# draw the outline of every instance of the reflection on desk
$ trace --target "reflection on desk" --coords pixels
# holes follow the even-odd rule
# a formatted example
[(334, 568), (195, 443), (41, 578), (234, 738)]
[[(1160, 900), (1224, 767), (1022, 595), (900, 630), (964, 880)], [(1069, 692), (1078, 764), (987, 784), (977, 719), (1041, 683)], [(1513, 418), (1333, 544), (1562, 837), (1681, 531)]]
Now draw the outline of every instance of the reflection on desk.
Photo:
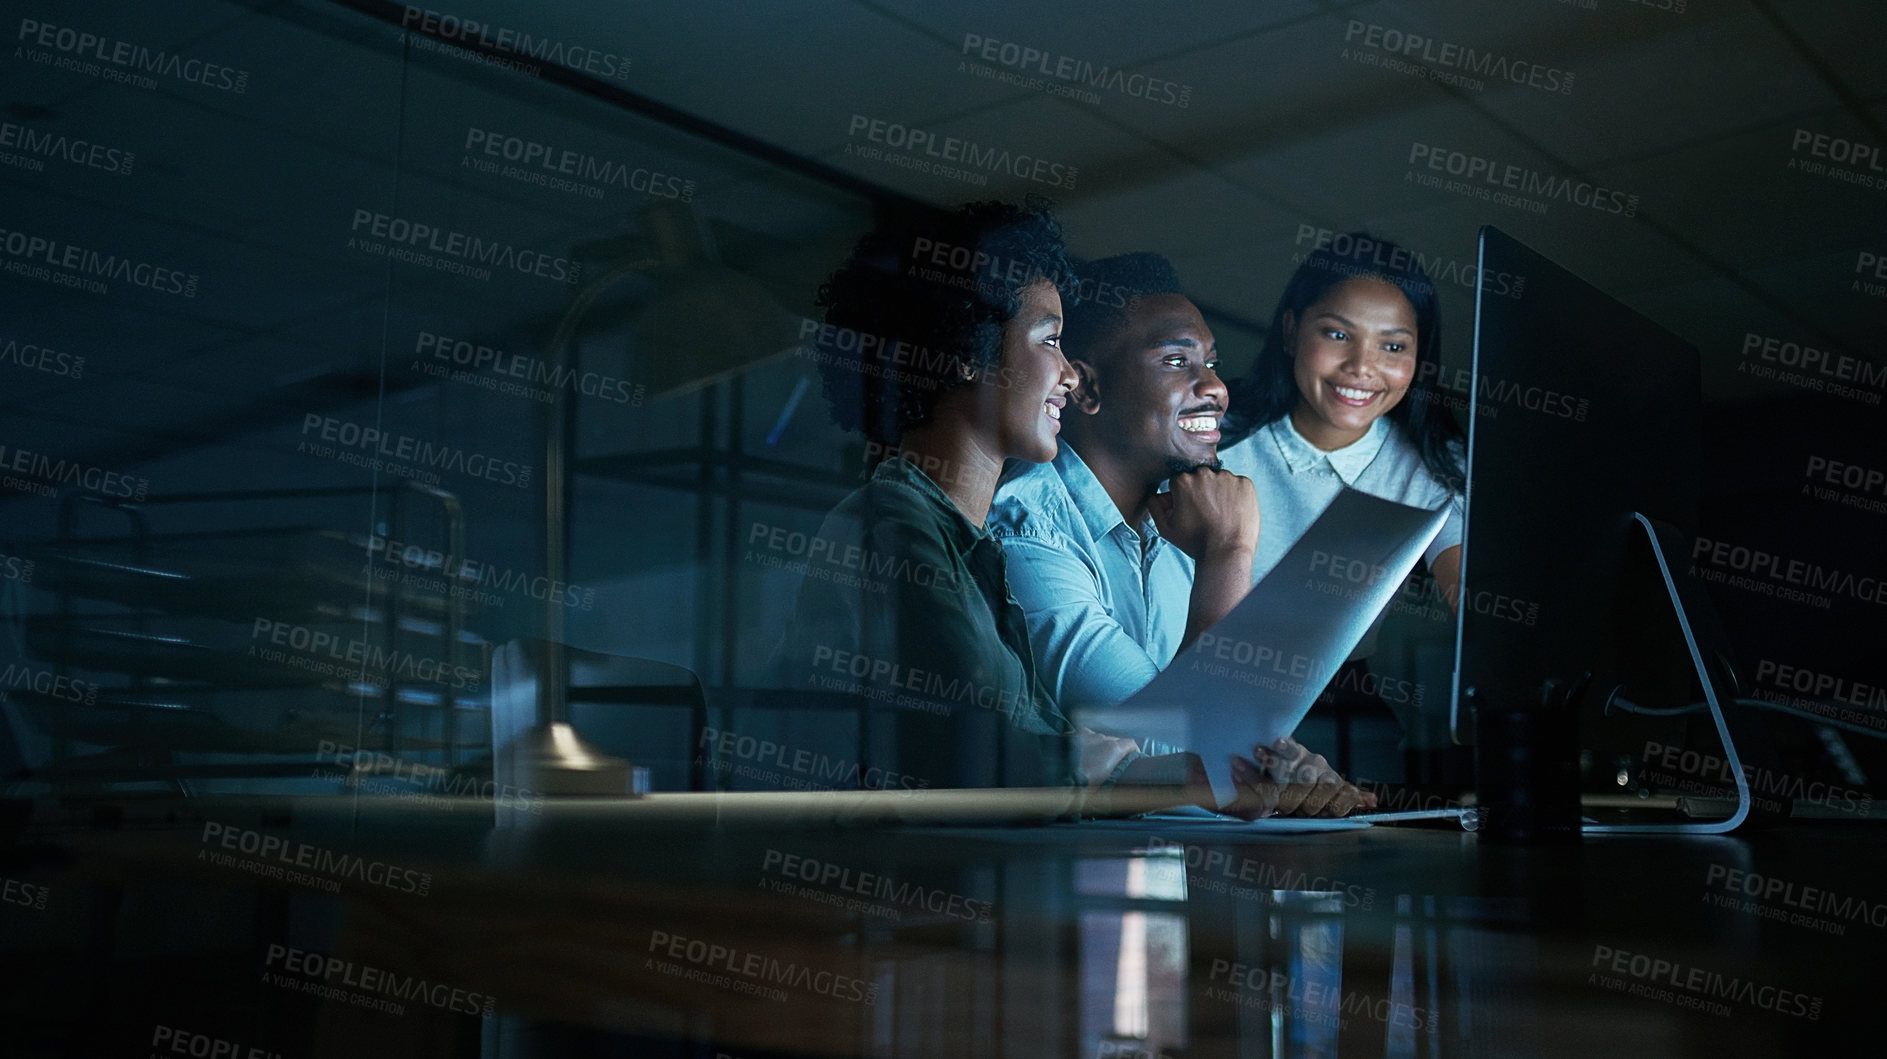
[(1763, 1055), (1827, 1053), (1873, 1024), (1867, 958), (1887, 932), (1881, 844), (1867, 828), (1817, 824), (1743, 838), (1601, 838), (1570, 848), (1483, 847), (1472, 833), (1378, 827), (1316, 835), (1020, 823), (1044, 811), (1027, 793), (1005, 810), (1001, 792), (975, 792), (970, 823), (906, 819), (832, 808), (741, 794), (559, 802), (495, 828), (490, 804), (413, 805), (394, 800), (192, 800), (43, 808), (8, 854), (9, 890), (50, 895), (44, 909), (2, 907), (7, 965), (36, 969), (10, 996), (8, 1015), (29, 1055), (74, 1038), (81, 1054), (144, 1054), (162, 1026), (294, 1057), (335, 1055), (936, 1056)]

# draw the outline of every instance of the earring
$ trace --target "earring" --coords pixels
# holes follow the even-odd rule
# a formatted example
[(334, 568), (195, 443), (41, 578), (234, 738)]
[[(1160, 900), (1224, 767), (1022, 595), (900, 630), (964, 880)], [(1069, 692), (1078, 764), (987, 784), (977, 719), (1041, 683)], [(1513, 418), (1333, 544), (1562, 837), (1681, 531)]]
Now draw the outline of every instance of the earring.
[(974, 366), (966, 365), (960, 368), (960, 376), (964, 382), (974, 382), (978, 373)]

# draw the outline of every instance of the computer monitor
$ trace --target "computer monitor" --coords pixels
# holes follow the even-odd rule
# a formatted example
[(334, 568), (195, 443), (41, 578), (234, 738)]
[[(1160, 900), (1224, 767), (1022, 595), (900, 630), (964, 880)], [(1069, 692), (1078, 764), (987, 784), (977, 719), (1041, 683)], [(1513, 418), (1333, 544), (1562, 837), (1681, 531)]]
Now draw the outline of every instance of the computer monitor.
[[(1451, 721), (1456, 742), (1474, 742), (1475, 710), (1510, 709), (1555, 696), (1577, 712), (1581, 749), (1603, 771), (1608, 753), (1623, 756), (1648, 743), (1687, 740), (1690, 725), (1715, 723), (1741, 803), (1729, 818), (1685, 828), (1717, 832), (1740, 825), (1748, 812), (1748, 793), (1732, 732), (1749, 724), (1735, 706), (1734, 673), (1706, 597), (1686, 571), (1699, 503), (1701, 380), (1699, 352), (1690, 344), (1494, 227), (1480, 232), (1479, 268), (1520, 278), (1504, 295), (1482, 286), (1477, 295), (1467, 469), (1466, 520)], [(1621, 699), (1641, 707), (1674, 710), (1707, 701), (1708, 712), (1655, 718), (1607, 709)]]

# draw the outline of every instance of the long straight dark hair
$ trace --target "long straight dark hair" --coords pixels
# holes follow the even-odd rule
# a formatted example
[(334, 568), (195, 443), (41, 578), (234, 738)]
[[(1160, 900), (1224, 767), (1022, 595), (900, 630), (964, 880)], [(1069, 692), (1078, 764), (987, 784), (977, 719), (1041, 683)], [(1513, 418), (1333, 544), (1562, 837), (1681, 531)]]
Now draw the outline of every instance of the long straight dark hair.
[(1418, 451), (1429, 473), (1447, 487), (1461, 492), (1464, 476), (1461, 457), (1464, 434), (1444, 403), (1449, 397), (1439, 390), (1441, 322), (1437, 290), (1411, 251), (1387, 240), (1360, 232), (1340, 235), (1312, 251), (1298, 267), (1274, 309), (1265, 343), (1250, 374), (1229, 383), (1228, 429), (1221, 450), (1266, 425), (1292, 413), (1300, 399), (1285, 330), (1287, 312), (1301, 328), (1306, 310), (1338, 284), (1358, 276), (1378, 279), (1397, 287), (1407, 298), (1417, 317), (1416, 370), (1407, 394), (1385, 416)]

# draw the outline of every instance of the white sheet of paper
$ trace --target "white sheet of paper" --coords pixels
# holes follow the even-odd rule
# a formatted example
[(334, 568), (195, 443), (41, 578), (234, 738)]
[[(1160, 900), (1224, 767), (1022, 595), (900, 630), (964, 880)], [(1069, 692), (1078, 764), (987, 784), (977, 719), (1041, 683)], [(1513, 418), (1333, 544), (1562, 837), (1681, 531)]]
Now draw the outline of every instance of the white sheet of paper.
[(1291, 733), (1407, 576), (1446, 520), (1447, 508), (1428, 511), (1345, 489), (1238, 607), (1184, 651), (1158, 677), (1123, 705), (1129, 709), (1185, 711), (1190, 747), (1201, 755), (1219, 805), (1231, 804), (1234, 793), (1229, 760)]
[(1372, 826), (1369, 821), (1357, 818), (1272, 817), (1249, 821), (1223, 816), (1212, 818), (1171, 818), (1155, 814), (1143, 818), (1119, 820), (1115, 819), (1086, 820), (1064, 826), (1093, 830), (1107, 829), (1185, 835), (1212, 834), (1300, 834), (1341, 832), (1367, 829)]

